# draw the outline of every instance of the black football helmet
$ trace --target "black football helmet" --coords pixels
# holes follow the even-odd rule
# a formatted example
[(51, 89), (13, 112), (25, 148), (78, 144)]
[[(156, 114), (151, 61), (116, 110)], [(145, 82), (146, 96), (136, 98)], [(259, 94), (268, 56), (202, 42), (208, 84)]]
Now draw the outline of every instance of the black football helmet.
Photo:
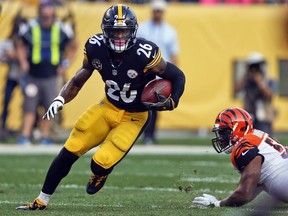
[(138, 27), (137, 19), (135, 13), (127, 6), (123, 4), (116, 4), (107, 9), (103, 17), (101, 27), (104, 37), (104, 42), (109, 48), (118, 53), (120, 53), (132, 47), (136, 42), (136, 34)]

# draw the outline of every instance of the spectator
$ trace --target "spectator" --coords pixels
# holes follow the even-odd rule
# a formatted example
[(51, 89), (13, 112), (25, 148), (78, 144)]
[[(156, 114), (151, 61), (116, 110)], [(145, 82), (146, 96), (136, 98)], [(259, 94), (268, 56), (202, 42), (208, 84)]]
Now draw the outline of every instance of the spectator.
[[(57, 94), (57, 76), (63, 76), (67, 69), (76, 52), (77, 46), (72, 27), (56, 20), (56, 11), (54, 7), (51, 3), (43, 3), (39, 5), (38, 12), (39, 17), (31, 21), (24, 27), (20, 31), (21, 40), (18, 41), (17, 48), (19, 55), (20, 66), (22, 71), (27, 73), (27, 83), (24, 90), (24, 101), (23, 108), (24, 110), (22, 134), (17, 143), (20, 144), (31, 144), (31, 132), (34, 125), (37, 113), (37, 109), (39, 105), (43, 105), (45, 109), (48, 109), (51, 102)], [(52, 144), (51, 140), (49, 136), (51, 125), (50, 121), (44, 120), (41, 123), (41, 132), (42, 138), (40, 142), (42, 144)]]
[(247, 68), (245, 75), (235, 84), (235, 92), (240, 92), (238, 91), (244, 90), (244, 109), (247, 110), (252, 117), (253, 121), (254, 128), (264, 131), (271, 135), (272, 135), (272, 124), (275, 117), (275, 111), (272, 104), (273, 94), (276, 92), (277, 86), (275, 81), (267, 77), (267, 65), (266, 61), (261, 54), (256, 52), (251, 53), (246, 62)]
[(5, 141), (8, 135), (9, 130), (8, 129), (6, 124), (8, 115), (9, 113), (8, 107), (11, 100), (12, 94), (14, 90), (18, 85), (20, 80), (20, 68), (18, 60), (16, 51), (15, 50), (15, 44), (17, 36), (20, 26), (24, 24), (27, 21), (20, 15), (20, 11), (19, 11), (13, 21), (13, 27), (10, 34), (6, 40), (0, 42), (0, 61), (8, 65), (8, 67), (6, 83), (4, 91), (4, 97), (2, 113), (1, 117), (2, 122), (0, 134), (0, 139), (1, 141)]
[[(140, 24), (138, 32), (138, 36), (148, 39), (157, 44), (162, 51), (163, 59), (177, 65), (178, 61), (177, 54), (178, 56), (179, 48), (177, 34), (174, 28), (166, 22), (164, 20), (164, 14), (167, 4), (164, 0), (155, 0), (151, 2), (152, 14), (152, 18), (144, 23)], [(156, 136), (155, 138), (157, 115), (157, 111), (153, 110), (152, 113), (152, 117), (150, 122), (148, 126), (144, 132), (144, 137), (143, 142), (146, 144), (151, 144), (156, 143)]]
[(210, 5), (223, 4), (221, 3), (232, 5), (244, 5), (259, 4), (263, 4), (266, 2), (263, 0), (223, 0), (225, 1), (217, 0), (199, 0), (199, 3), (202, 5)]

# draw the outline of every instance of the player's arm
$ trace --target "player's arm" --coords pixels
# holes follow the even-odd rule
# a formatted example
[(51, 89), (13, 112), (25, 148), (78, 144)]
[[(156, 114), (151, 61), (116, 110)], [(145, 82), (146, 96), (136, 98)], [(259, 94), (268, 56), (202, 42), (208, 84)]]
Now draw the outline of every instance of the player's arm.
[(91, 76), (94, 69), (91, 66), (86, 59), (85, 60), (84, 58), (82, 67), (78, 70), (72, 79), (71, 79), (64, 85), (59, 94), (53, 101), (50, 106), (48, 110), (43, 117), (43, 119), (47, 119), (49, 120), (54, 117), (57, 113), (59, 111), (63, 108), (64, 104), (69, 102), (74, 99), (82, 87), (85, 83), (90, 77)]
[(254, 194), (255, 194), (258, 182), (259, 182), (261, 174), (262, 156), (258, 155), (247, 165), (241, 173), (241, 176), (239, 184), (237, 188), (231, 195), (224, 199), (220, 201), (220, 206), (241, 206), (251, 201), (251, 200), (255, 198)]
[(172, 110), (177, 107), (179, 100), (183, 93), (185, 85), (185, 76), (184, 74), (178, 67), (171, 63), (167, 62), (167, 64), (162, 58), (159, 63), (148, 71), (146, 72), (157, 74), (155, 75), (159, 76), (164, 79), (170, 80), (172, 84), (172, 89), (171, 96), (168, 98), (158, 98), (160, 99), (162, 103), (166, 103), (167, 104), (163, 106), (165, 107), (158, 107), (158, 110)]
[(231, 195), (226, 198), (222, 200), (219, 200), (215, 197), (211, 195), (207, 194), (203, 194), (203, 196), (194, 198), (193, 204), (197, 206), (216, 207), (228, 206), (232, 207), (241, 206), (249, 202), (254, 199), (259, 192), (257, 189), (257, 185), (260, 179), (261, 171), (262, 159), (263, 161), (262, 156), (258, 155), (245, 167), (241, 173), (241, 177), (237, 188)]

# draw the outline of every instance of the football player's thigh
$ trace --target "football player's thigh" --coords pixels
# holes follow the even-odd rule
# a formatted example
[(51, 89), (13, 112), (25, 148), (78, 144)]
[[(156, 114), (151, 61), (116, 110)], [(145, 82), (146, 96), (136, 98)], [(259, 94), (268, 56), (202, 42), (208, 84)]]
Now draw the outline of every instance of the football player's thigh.
[(98, 104), (92, 106), (85, 111), (80, 117), (77, 121), (71, 133), (64, 146), (67, 150), (73, 153), (78, 156), (81, 156), (92, 148), (100, 144), (106, 137), (110, 130), (110, 127), (106, 121), (104, 114), (110, 111), (106, 108)]
[(131, 121), (131, 117), (126, 117), (126, 121), (122, 121), (117, 127), (112, 129), (112, 130), (104, 141), (100, 148), (96, 152), (93, 156), (93, 160), (98, 164), (104, 168), (108, 169), (112, 167), (118, 163), (127, 153), (140, 135), (145, 127), (148, 121), (148, 112), (144, 112), (139, 120), (140, 121)]

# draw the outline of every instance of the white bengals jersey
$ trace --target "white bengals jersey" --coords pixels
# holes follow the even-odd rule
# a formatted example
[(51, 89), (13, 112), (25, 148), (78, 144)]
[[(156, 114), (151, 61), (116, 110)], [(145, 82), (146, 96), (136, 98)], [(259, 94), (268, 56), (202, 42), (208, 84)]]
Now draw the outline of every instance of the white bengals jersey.
[(275, 196), (279, 199), (288, 202), (288, 189), (287, 185), (288, 179), (288, 148), (279, 143), (278, 141), (272, 138), (266, 133), (262, 131), (254, 129), (251, 133), (246, 134), (232, 149), (231, 160), (235, 168), (236, 169), (241, 172), (245, 167), (247, 165), (258, 155), (262, 156), (263, 159), (261, 171), (261, 177), (259, 182), (259, 186), (264, 190), (270, 194)]

